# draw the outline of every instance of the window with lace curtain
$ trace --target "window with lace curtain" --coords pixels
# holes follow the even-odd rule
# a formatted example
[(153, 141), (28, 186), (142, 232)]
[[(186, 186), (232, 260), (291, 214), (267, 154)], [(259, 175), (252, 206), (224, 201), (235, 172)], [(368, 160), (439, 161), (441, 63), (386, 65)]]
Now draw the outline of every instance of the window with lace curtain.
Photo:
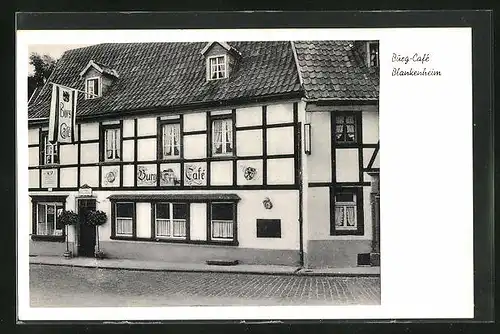
[(181, 138), (180, 123), (169, 123), (162, 126), (162, 158), (167, 159), (180, 158), (181, 154), (180, 155), (181, 149)]
[(121, 236), (132, 237), (133, 235), (134, 224), (135, 214), (135, 210), (134, 203), (128, 202), (124, 202), (120, 203), (116, 203), (115, 208), (115, 220), (114, 224), (115, 224), (114, 234), (117, 236)]
[(224, 118), (222, 119), (216, 119), (212, 121), (212, 156), (223, 155), (233, 155), (233, 126), (231, 118)]
[(341, 115), (335, 115), (335, 142), (338, 144), (349, 144), (357, 142), (357, 138), (356, 119), (355, 114), (345, 114)]
[(188, 219), (189, 205), (186, 203), (155, 203), (155, 237), (160, 238), (186, 239), (188, 226)]
[(121, 147), (120, 127), (113, 127), (105, 129), (104, 134), (104, 161), (109, 161), (120, 160), (121, 152)]
[(210, 218), (210, 239), (213, 241), (230, 241), (234, 240), (235, 236), (235, 203), (224, 203), (220, 202), (218, 203), (211, 203), (209, 210)]
[(356, 203), (356, 195), (353, 193), (341, 192), (336, 194), (335, 195), (335, 201), (334, 205), (335, 209), (335, 230), (357, 230)]

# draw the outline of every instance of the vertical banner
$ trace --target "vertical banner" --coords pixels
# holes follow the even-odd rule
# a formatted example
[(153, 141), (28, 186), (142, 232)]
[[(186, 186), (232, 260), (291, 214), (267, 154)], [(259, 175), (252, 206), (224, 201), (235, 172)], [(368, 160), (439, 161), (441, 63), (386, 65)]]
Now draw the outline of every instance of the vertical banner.
[(60, 86), (56, 84), (53, 84), (51, 107), (49, 119), (49, 142), (70, 143), (74, 142), (74, 134), (76, 123), (76, 115), (77, 91), (73, 89)]

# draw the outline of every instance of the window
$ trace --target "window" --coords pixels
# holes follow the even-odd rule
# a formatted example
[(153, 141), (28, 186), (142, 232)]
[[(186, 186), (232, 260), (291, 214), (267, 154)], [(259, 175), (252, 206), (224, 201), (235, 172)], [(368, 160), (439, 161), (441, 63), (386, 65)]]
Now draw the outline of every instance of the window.
[(209, 57), (208, 59), (209, 65), (208, 63), (209, 69), (208, 68), (209, 75), (209, 80), (213, 80), (225, 78), (227, 77), (226, 62), (226, 57), (224, 54), (223, 56)]
[(157, 238), (175, 238), (186, 239), (187, 233), (186, 234), (187, 228), (188, 214), (189, 206), (185, 203), (157, 203), (155, 206), (155, 229)]
[(90, 79), (86, 79), (85, 86), (85, 90), (87, 94), (85, 96), (86, 99), (93, 99), (101, 96), (101, 85), (100, 78), (88, 78)]
[(112, 127), (114, 128), (106, 128), (104, 131), (104, 160), (107, 161), (120, 160), (121, 142), (120, 132), (120, 128)]
[(51, 144), (48, 139), (48, 132), (44, 132), (41, 136), (40, 149), (40, 165), (44, 165), (57, 164), (59, 163), (59, 159), (58, 148), (59, 144), (57, 143)]
[(356, 195), (352, 193), (341, 193), (343, 192), (335, 194), (335, 230), (357, 230), (356, 207)]
[(115, 208), (115, 234), (118, 236), (123, 236), (132, 237), (133, 235), (134, 210), (134, 203), (116, 203)]
[(210, 236), (211, 240), (231, 241), (234, 240), (235, 235), (234, 231), (235, 223), (235, 203), (211, 203), (210, 208), (210, 226), (211, 232)]
[(36, 204), (36, 225), (35, 234), (43, 236), (62, 236), (63, 234), (64, 226), (58, 222), (57, 216), (62, 212), (63, 208), (63, 203), (40, 203), (42, 202)]
[(332, 198), (331, 235), (364, 235), (364, 225), (363, 210), (362, 206), (363, 202), (363, 193), (362, 188), (339, 188), (331, 190), (333, 196)]
[(162, 150), (163, 154), (162, 158), (165, 159), (180, 158), (181, 154), (180, 152), (181, 148), (181, 138), (180, 123), (170, 123), (162, 125)]
[(233, 126), (231, 118), (224, 118), (222, 119), (217, 119), (213, 120), (212, 125), (212, 155), (233, 155), (233, 132), (232, 128)]
[(371, 67), (379, 66), (379, 44), (375, 42), (369, 42), (368, 45), (368, 65)]
[(356, 128), (356, 118), (354, 114), (348, 115), (339, 115), (335, 116), (335, 141), (338, 143), (345, 144), (352, 143), (356, 143), (357, 139)]

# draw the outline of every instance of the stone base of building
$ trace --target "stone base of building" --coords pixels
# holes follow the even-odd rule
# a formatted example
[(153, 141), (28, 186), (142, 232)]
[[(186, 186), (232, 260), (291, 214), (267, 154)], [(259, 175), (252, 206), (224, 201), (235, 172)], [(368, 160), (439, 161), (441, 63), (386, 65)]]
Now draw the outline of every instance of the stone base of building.
[(349, 268), (358, 266), (358, 254), (363, 253), (369, 253), (371, 250), (371, 240), (312, 240), (308, 242), (307, 253), (305, 257), (306, 261), (305, 266), (308, 268), (325, 268), (329, 267), (336, 268)]
[[(29, 256), (63, 256), (66, 251), (66, 242), (39, 241), (30, 240), (29, 247)], [(73, 248), (76, 248), (73, 242), (69, 242), (68, 247), (72, 254), (76, 255), (76, 250)]]
[(100, 248), (105, 254), (106, 258), (114, 258), (140, 260), (159, 261), (185, 263), (206, 263), (207, 260), (222, 260), (229, 261), (238, 260), (239, 264), (280, 265), (298, 266), (300, 262), (299, 250), (281, 250), (265, 249), (243, 248), (235, 246), (187, 244), (180, 244), (159, 242), (125, 241), (104, 241), (100, 243)]

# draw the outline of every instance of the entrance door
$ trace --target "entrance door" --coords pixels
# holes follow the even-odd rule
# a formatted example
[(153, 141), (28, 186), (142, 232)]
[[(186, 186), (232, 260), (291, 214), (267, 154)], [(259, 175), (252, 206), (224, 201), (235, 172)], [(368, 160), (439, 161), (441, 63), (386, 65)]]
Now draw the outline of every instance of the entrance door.
[(96, 241), (96, 234), (95, 227), (91, 226), (86, 223), (86, 216), (89, 211), (96, 209), (96, 203), (95, 199), (79, 199), (78, 202), (79, 226), (78, 249), (78, 255), (88, 257), (94, 257), (94, 253)]

